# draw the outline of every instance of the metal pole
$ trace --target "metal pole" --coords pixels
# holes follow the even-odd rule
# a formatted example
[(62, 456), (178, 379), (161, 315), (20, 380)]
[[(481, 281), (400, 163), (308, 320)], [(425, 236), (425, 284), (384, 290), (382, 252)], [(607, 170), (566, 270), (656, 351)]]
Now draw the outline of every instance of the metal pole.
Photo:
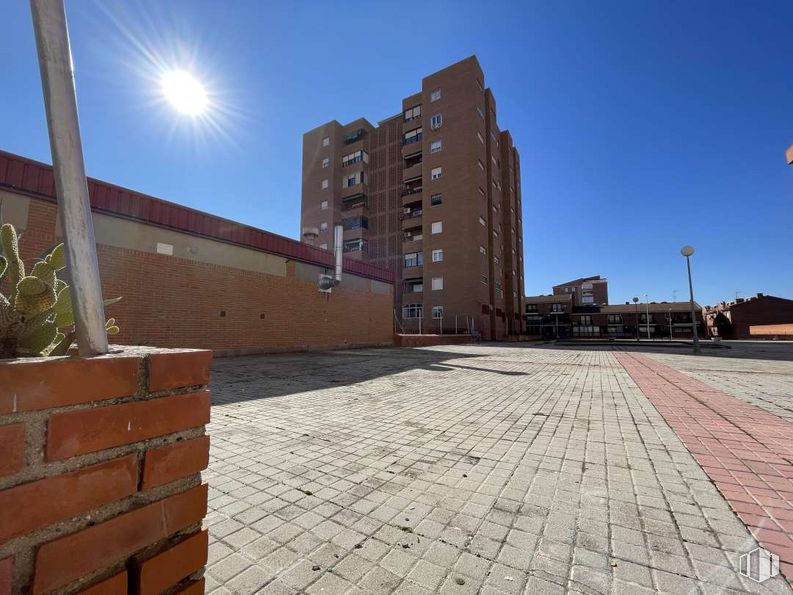
[(635, 312), (636, 334), (636, 340), (640, 342), (640, 330), (638, 314), (638, 304), (639, 303), (635, 302)]
[(62, 0), (30, 0), (46, 111), (60, 221), (63, 230), (67, 264), (71, 280), (70, 288), (74, 312), (77, 342), (80, 356), (87, 356), (108, 353), (108, 345), (96, 247), (79, 127), (74, 78), (64, 5)]
[(686, 256), (687, 265), (690, 296), (690, 313), (692, 320), (692, 327), (693, 349), (694, 353), (696, 354), (700, 353), (700, 349), (696, 318), (695, 313), (694, 300), (692, 278), (691, 274), (690, 257)]
[(647, 294), (645, 294), (646, 312), (646, 330), (648, 341), (651, 337), (650, 336), (650, 328), (649, 307), (649, 303)]
[(455, 315), (455, 334), (458, 334), (458, 325), (457, 327), (458, 321), (458, 317), (459, 316)]
[(669, 316), (668, 322), (669, 320), (669, 327), (670, 343), (673, 339), (673, 337), (672, 318), (671, 309), (669, 309), (668, 318)]

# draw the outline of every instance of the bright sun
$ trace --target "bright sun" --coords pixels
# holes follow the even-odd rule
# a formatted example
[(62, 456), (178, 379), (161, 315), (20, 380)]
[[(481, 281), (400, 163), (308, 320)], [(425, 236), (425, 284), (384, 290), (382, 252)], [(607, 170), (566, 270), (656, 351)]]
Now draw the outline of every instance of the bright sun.
[(162, 91), (165, 97), (177, 111), (187, 115), (196, 116), (204, 113), (208, 106), (208, 100), (206, 92), (202, 84), (190, 74), (181, 70), (175, 70), (164, 73), (161, 80)]

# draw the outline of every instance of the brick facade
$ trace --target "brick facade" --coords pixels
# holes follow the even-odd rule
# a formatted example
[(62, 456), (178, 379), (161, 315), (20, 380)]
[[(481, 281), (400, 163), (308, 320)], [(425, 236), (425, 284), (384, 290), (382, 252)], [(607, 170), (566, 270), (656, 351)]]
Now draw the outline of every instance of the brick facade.
[[(291, 240), (142, 195), (130, 194), (128, 199), (109, 200), (110, 190), (120, 190), (91, 180), (97, 247), (104, 296), (122, 296), (122, 301), (107, 308), (106, 316), (116, 318), (122, 333), (112, 339), (121, 344), (214, 349), (221, 352), (287, 351), (388, 344), (393, 343), (393, 310), (392, 275), (369, 264), (345, 259), (342, 283), (329, 294), (317, 291), (317, 275), (330, 271), (332, 255)], [(46, 175), (51, 175), (49, 167), (0, 152), (0, 198), (5, 216), (22, 234), (20, 249), (27, 264), (61, 241), (56, 222), (57, 203), (47, 193)], [(162, 243), (170, 247), (172, 254), (158, 252)], [(146, 200), (154, 206), (141, 207)]]
[[(209, 379), (210, 351), (171, 352), (147, 348), (130, 348), (122, 352), (95, 358), (39, 358), (0, 361), (0, 485), (0, 595), (11, 593), (172, 593), (203, 588), (202, 571), (207, 559), (207, 532), (201, 525), (207, 506), (207, 489), (199, 474), (208, 464), (209, 440), (204, 431), (210, 415)], [(167, 414), (176, 407), (178, 415)]]
[(716, 326), (716, 315), (723, 314), (731, 322), (731, 326), (726, 329), (725, 339), (749, 339), (775, 335), (775, 333), (763, 334), (756, 331), (752, 333), (752, 326), (758, 327), (762, 325), (776, 325), (788, 323), (793, 323), (793, 300), (758, 293), (755, 297), (741, 299), (728, 303), (724, 302), (715, 306), (707, 307), (705, 312), (709, 333), (713, 335), (719, 335)]

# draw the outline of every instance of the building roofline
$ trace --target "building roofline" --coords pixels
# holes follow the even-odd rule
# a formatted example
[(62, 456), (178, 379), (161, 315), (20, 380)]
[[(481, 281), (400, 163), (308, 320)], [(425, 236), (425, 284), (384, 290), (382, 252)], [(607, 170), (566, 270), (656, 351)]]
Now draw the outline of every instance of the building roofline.
[[(327, 268), (334, 268), (334, 258), (332, 253), (277, 234), (148, 195), (93, 178), (88, 178), (89, 193), (92, 211), (119, 217), (244, 247)], [(0, 189), (25, 194), (52, 202), (57, 202), (51, 165), (0, 150)], [(359, 276), (393, 284), (394, 276), (392, 272), (362, 261), (344, 259), (344, 270)]]

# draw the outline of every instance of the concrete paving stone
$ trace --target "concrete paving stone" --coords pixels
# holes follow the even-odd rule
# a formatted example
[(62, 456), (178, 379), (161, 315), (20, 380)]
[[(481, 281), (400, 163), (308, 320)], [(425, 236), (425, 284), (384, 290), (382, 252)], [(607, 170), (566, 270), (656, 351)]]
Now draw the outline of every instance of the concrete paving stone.
[(379, 566), (375, 566), (358, 582), (358, 586), (369, 593), (392, 593), (402, 581), (400, 577)]
[(569, 585), (570, 589), (579, 589), (583, 592), (606, 594), (610, 592), (612, 581), (611, 573), (597, 570), (587, 566), (580, 566), (573, 564)]
[[(326, 592), (377, 593), (403, 592), (564, 593), (680, 591), (792, 593), (782, 576), (762, 584), (763, 591), (737, 574), (737, 556), (755, 547), (754, 539), (686, 447), (620, 362), (621, 352), (593, 347), (563, 349), (527, 344), (486, 344), (415, 349), (376, 349), (220, 359), (214, 364), (211, 460), (204, 478), (211, 484), (207, 522), (211, 537), (208, 590), (220, 593), (256, 589), (264, 593)], [(786, 395), (793, 394), (793, 359), (774, 361), (756, 357), (695, 357), (669, 349), (650, 356), (745, 402), (788, 416)]]
[(248, 559), (237, 553), (233, 553), (208, 567), (208, 571), (221, 583), (225, 583), (252, 565)]
[(256, 566), (252, 566), (247, 569), (230, 580), (225, 585), (232, 593), (240, 595), (246, 595), (259, 593), (261, 589), (271, 578), (269, 570)]

